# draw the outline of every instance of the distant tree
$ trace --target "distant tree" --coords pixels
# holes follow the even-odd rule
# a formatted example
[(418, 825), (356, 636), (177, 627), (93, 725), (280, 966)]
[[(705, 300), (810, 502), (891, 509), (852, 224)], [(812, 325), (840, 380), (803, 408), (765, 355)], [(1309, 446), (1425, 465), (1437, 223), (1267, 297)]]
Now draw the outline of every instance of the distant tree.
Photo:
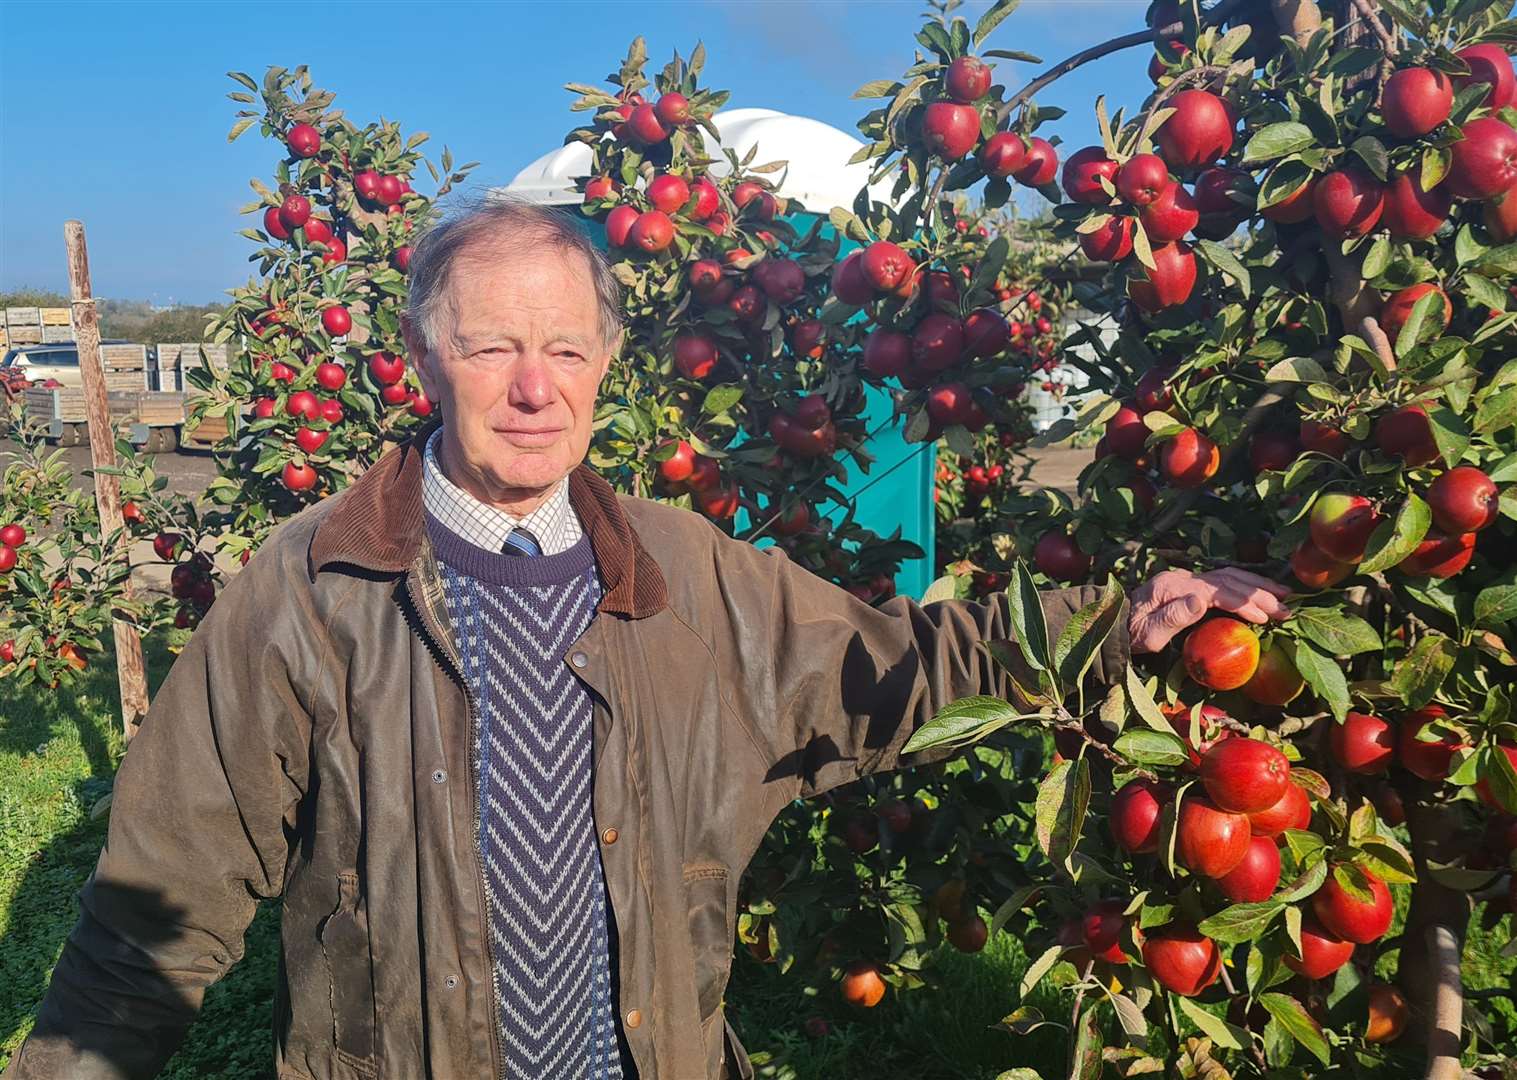
[(62, 293), (26, 286), (15, 290), (0, 293), (0, 308), (11, 307), (67, 307), (70, 299)]

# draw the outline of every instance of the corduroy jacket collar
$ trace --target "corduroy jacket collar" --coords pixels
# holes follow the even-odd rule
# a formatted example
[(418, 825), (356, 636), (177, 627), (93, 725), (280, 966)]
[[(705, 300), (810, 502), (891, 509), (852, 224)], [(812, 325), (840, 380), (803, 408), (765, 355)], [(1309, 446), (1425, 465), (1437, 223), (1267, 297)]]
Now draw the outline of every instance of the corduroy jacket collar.
[[(422, 497), (422, 472), (425, 441), (441, 424), (433, 422), (405, 443), (388, 452), (346, 491), (313, 534), (308, 557), (312, 577), (333, 564), (347, 564), (378, 572), (402, 573), (409, 569), (422, 547), (425, 534)], [(605, 590), (599, 611), (636, 618), (652, 615), (666, 606), (667, 596), (662, 572), (636, 536), (620, 506), (616, 492), (586, 464), (581, 464), (569, 475), (569, 498), (589, 537)]]

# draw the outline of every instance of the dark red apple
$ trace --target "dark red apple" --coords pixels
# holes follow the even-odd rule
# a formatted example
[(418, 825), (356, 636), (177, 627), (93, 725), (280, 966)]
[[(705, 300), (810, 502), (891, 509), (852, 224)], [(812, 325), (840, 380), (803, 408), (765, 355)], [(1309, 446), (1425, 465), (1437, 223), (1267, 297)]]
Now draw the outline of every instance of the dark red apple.
[(965, 349), (970, 356), (984, 359), (997, 355), (1005, 349), (1010, 339), (1009, 327), (1005, 318), (993, 308), (979, 308), (969, 314), (963, 322)]
[(1275, 838), (1288, 829), (1307, 829), (1310, 823), (1311, 809), (1309, 795), (1296, 783), (1289, 783), (1278, 801), (1268, 809), (1248, 815), (1251, 832), (1257, 836)]
[(1267, 810), (1280, 800), (1290, 782), (1290, 762), (1279, 749), (1263, 741), (1251, 738), (1232, 738), (1215, 744), (1201, 759), (1200, 774), (1208, 795), (1219, 808), (1234, 813), (1251, 814)]
[(1376, 716), (1350, 711), (1344, 723), (1332, 725), (1329, 730), (1329, 749), (1335, 761), (1347, 771), (1362, 774), (1375, 774), (1384, 772), (1393, 760), (1396, 747), (1396, 733), (1394, 725)]
[(1233, 870), (1247, 854), (1251, 834), (1249, 820), (1246, 816), (1221, 810), (1207, 799), (1191, 796), (1181, 802), (1175, 830), (1175, 853), (1177, 861), (1195, 873), (1206, 877), (1219, 878)]
[(1287, 953), (1283, 959), (1287, 967), (1308, 979), (1323, 979), (1337, 971), (1351, 958), (1355, 944), (1346, 941), (1328, 931), (1314, 918), (1305, 918), (1303, 922), (1300, 935), (1302, 956), (1298, 958)]
[(1387, 127), (1394, 135), (1406, 139), (1419, 137), (1432, 131), (1448, 119), (1453, 101), (1453, 84), (1444, 73), (1425, 67), (1411, 67), (1396, 71), (1382, 88), (1381, 112)]
[(915, 364), (926, 371), (941, 371), (958, 363), (964, 355), (965, 341), (963, 324), (959, 319), (940, 313), (933, 313), (924, 317), (918, 324), (912, 339), (912, 353)]
[(676, 368), (687, 378), (704, 379), (713, 371), (719, 359), (719, 352), (715, 341), (705, 334), (698, 331), (685, 331), (676, 335), (673, 345), (673, 357)]
[(1121, 166), (1116, 175), (1115, 182), (1118, 195), (1131, 206), (1142, 207), (1150, 205), (1167, 189), (1174, 184), (1165, 161), (1155, 154), (1143, 153), (1134, 156)]
[(1057, 149), (1045, 139), (1035, 136), (1027, 141), (1026, 151), (1021, 165), (1013, 171), (1012, 175), (1020, 184), (1035, 188), (1040, 188), (1052, 182), (1058, 174), (1059, 160)]
[(1040, 572), (1056, 580), (1073, 583), (1082, 580), (1090, 570), (1091, 557), (1081, 551), (1071, 536), (1063, 532), (1054, 531), (1045, 534), (1037, 541), (1033, 551), (1034, 564)]
[(1426, 497), (1435, 525), (1446, 533), (1455, 534), (1475, 532), (1486, 528), (1495, 522), (1499, 515), (1499, 492), (1497, 486), (1484, 471), (1473, 466), (1460, 465), (1438, 476), (1428, 488)]
[(1117, 262), (1127, 257), (1133, 250), (1135, 227), (1134, 218), (1111, 214), (1101, 225), (1092, 231), (1079, 233), (1079, 241), (1082, 251), (1088, 259), (1098, 262)]
[[(1435, 317), (1441, 317), (1439, 333), (1447, 328), (1452, 317), (1453, 309), (1448, 295), (1436, 285), (1431, 283), (1420, 283), (1397, 291), (1388, 298), (1382, 308), (1379, 319), (1380, 325), (1392, 342), (1396, 342), (1416, 303), (1425, 295), (1436, 293), (1442, 298), (1441, 311), (1435, 307)], [(1425, 320), (1418, 339), (1426, 339), (1437, 335), (1430, 333), (1429, 323)]]
[(910, 365), (912, 350), (911, 339), (904, 334), (882, 328), (875, 328), (864, 341), (863, 360), (865, 369), (878, 378), (898, 377), (906, 372)]
[(1462, 127), (1462, 138), (1451, 146), (1452, 158), (1446, 182), (1454, 195), (1469, 199), (1488, 199), (1502, 194), (1517, 184), (1517, 131), (1493, 115), (1466, 122)]
[(1232, 871), (1216, 880), (1223, 895), (1235, 903), (1257, 903), (1269, 899), (1278, 884), (1281, 873), (1281, 859), (1279, 847), (1273, 839), (1262, 835), (1255, 835), (1250, 838), (1249, 848), (1242, 861)]
[(1134, 401), (1140, 411), (1144, 413), (1167, 410), (1173, 403), (1173, 394), (1166, 381), (1175, 374), (1172, 368), (1152, 368), (1144, 373), (1139, 379), (1135, 388)]
[(1446, 711), (1438, 705), (1430, 705), (1408, 714), (1402, 719), (1398, 741), (1398, 758), (1402, 767), (1424, 780), (1435, 781), (1443, 780), (1450, 774), (1452, 755), (1466, 745), (1445, 736), (1433, 741), (1424, 741), (1417, 738), (1418, 732), (1429, 723), (1446, 718)]
[(290, 229), (285, 226), (281, 217), (281, 211), (279, 207), (270, 207), (264, 212), (263, 221), (264, 230), (269, 236), (279, 240), (288, 240), (291, 235)]
[(1249, 445), (1249, 455), (1250, 463), (1255, 472), (1274, 471), (1284, 471), (1298, 458), (1301, 447), (1296, 437), (1286, 431), (1265, 430), (1253, 435)]
[(873, 287), (863, 273), (861, 263), (862, 251), (854, 251), (844, 258), (834, 270), (831, 283), (832, 292), (840, 302), (853, 306), (861, 306), (873, 300), (875, 295)]
[(1082, 921), (1082, 934), (1085, 945), (1096, 959), (1115, 964), (1129, 963), (1133, 959), (1123, 951), (1124, 933), (1129, 920), (1124, 913), (1125, 902), (1108, 900), (1098, 903), (1087, 912)]
[(1022, 167), (1027, 155), (1027, 145), (1018, 134), (1010, 132), (997, 132), (982, 145), (978, 156), (981, 167), (989, 177), (1004, 178), (1010, 176)]
[(1067, 159), (1062, 172), (1062, 185), (1069, 198), (1075, 202), (1094, 205), (1109, 202), (1110, 196), (1100, 181), (1114, 182), (1120, 164), (1109, 157), (1102, 146), (1089, 146), (1077, 151)]
[(1123, 404), (1106, 423), (1105, 439), (1112, 452), (1129, 459), (1135, 459), (1143, 453), (1150, 432), (1138, 410), (1130, 405)]
[(1144, 966), (1158, 983), (1172, 993), (1187, 997), (1195, 996), (1212, 984), (1220, 974), (1222, 957), (1214, 941), (1200, 933), (1191, 923), (1172, 923), (1148, 934), (1142, 945), (1142, 958)]
[(923, 141), (930, 152), (948, 160), (958, 160), (973, 150), (980, 137), (980, 116), (974, 107), (962, 103), (939, 101), (928, 105), (923, 113), (922, 128)]
[(670, 130), (659, 117), (655, 106), (643, 103), (633, 107), (626, 124), (626, 131), (633, 141), (645, 146), (652, 146), (661, 143), (668, 138)]
[(1298, 224), (1304, 222), (1313, 216), (1314, 210), (1315, 193), (1320, 177), (1312, 175), (1305, 183), (1283, 199), (1258, 210), (1261, 217), (1279, 224)]
[(1203, 216), (1220, 215), (1242, 215), (1249, 208), (1232, 197), (1231, 193), (1245, 190), (1250, 179), (1247, 173), (1233, 167), (1215, 167), (1204, 170), (1195, 181), (1193, 195), (1198, 210)]
[(1341, 239), (1363, 236), (1373, 230), (1383, 211), (1385, 200), (1385, 186), (1367, 171), (1351, 166), (1327, 173), (1316, 184), (1313, 195), (1313, 210), (1318, 224), (1328, 236)]
[(1452, 195), (1445, 184), (1440, 183), (1430, 191), (1423, 191), (1419, 171), (1398, 171), (1393, 174), (1387, 187), (1384, 208), (1380, 221), (1394, 239), (1422, 239), (1432, 236), (1448, 217), (1452, 204)]
[(1176, 110), (1159, 128), (1156, 134), (1160, 155), (1175, 169), (1192, 169), (1210, 165), (1229, 151), (1233, 142), (1234, 119), (1228, 107), (1219, 96), (1203, 90), (1189, 89), (1175, 95), (1166, 101), (1165, 106)]
[(1383, 453), (1401, 455), (1408, 465), (1415, 467), (1427, 465), (1438, 459), (1439, 453), (1425, 409), (1420, 405), (1413, 404), (1402, 407), (1380, 417), (1375, 424), (1376, 443)]
[(309, 158), (320, 152), (321, 138), (319, 130), (309, 123), (298, 123), (290, 128), (286, 135), (286, 143), (291, 153), (296, 157)]
[(1197, 277), (1197, 268), (1193, 251), (1185, 243), (1177, 241), (1154, 248), (1152, 254), (1155, 265), (1152, 269), (1141, 268), (1141, 275), (1128, 278), (1128, 295), (1139, 308), (1150, 313), (1169, 307), (1185, 303), (1190, 297)]
[(1152, 853), (1157, 850), (1163, 806), (1168, 802), (1169, 792), (1157, 782), (1142, 777), (1128, 782), (1112, 798), (1109, 822), (1114, 840), (1123, 849), (1134, 854)]
[(1383, 936), (1391, 926), (1395, 907), (1386, 884), (1370, 870), (1358, 867), (1372, 896), (1367, 900), (1355, 896), (1340, 884), (1335, 873), (1330, 873), (1325, 883), (1312, 897), (1313, 911), (1324, 928), (1338, 937), (1356, 944), (1369, 944)]
[(1301, 421), (1299, 432), (1301, 444), (1305, 450), (1324, 454), (1335, 459), (1342, 459), (1349, 449), (1349, 439), (1340, 428), (1309, 420)]
[(1424, 576), (1442, 579), (1454, 576), (1466, 568), (1472, 559), (1476, 544), (1476, 534), (1472, 532), (1449, 536), (1430, 529), (1414, 551), (1397, 565), (1398, 570), (1411, 576)]

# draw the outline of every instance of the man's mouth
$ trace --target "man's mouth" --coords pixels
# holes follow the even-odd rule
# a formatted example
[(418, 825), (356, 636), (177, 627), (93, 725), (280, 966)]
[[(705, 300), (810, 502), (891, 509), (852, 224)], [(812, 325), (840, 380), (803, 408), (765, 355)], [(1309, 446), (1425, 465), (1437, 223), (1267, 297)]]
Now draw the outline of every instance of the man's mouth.
[(536, 429), (507, 428), (505, 429), (495, 429), (496, 433), (508, 442), (518, 446), (541, 446), (550, 445), (561, 437), (564, 429), (558, 428)]

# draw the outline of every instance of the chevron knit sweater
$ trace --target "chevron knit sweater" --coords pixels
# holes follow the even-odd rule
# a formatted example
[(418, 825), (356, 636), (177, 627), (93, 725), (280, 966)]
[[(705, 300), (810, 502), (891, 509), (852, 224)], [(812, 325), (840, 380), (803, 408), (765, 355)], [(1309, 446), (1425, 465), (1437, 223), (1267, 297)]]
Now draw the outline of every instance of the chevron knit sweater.
[(616, 1005), (616, 940), (592, 814), (592, 701), (589, 691), (564, 661), (566, 649), (587, 629), (602, 594), (588, 537), (559, 555), (532, 557), (494, 553), (472, 545), (429, 516), (427, 526), (440, 562), (446, 600), (477, 712), (478, 841), (484, 878), (506, 1080), (630, 1080), (636, 1075), (621, 1032)]

